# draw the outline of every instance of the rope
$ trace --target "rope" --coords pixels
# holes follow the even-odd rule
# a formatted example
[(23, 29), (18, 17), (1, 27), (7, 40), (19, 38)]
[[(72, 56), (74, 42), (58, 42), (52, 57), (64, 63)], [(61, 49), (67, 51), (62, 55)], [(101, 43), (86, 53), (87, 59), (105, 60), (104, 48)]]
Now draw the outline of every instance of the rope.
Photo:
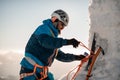
[(89, 60), (89, 58), (93, 57), (93, 55), (90, 55), (86, 57), (87, 58), (82, 59), (80, 64), (68, 73), (67, 78), (67, 80), (70, 80), (68, 78), (71, 72), (73, 72), (76, 68), (77, 70), (73, 76), (72, 76), (71, 80), (74, 80), (78, 74), (78, 73), (81, 69), (82, 65)]
[(93, 55), (94, 52), (83, 44), (80, 40), (79, 43), (80, 41), (80, 46), (84, 47), (85, 48), (91, 52), (89, 53), (92, 53)]
[[(87, 57), (81, 60), (81, 63), (79, 65), (69, 72), (67, 76), (67, 80), (68, 80), (68, 78), (71, 72), (73, 72), (76, 69), (78, 70), (75, 72), (75, 74), (72, 76), (71, 80), (74, 80), (78, 74), (78, 73), (80, 70), (83, 64), (89, 60), (89, 58), (93, 57), (93, 51), (91, 50), (87, 47), (82, 42), (80, 42), (80, 46), (84, 47), (85, 48), (90, 51), (90, 53), (91, 53), (90, 55), (86, 56)], [(92, 55), (91, 54), (92, 54)], [(78, 68), (78, 69), (77, 68)]]

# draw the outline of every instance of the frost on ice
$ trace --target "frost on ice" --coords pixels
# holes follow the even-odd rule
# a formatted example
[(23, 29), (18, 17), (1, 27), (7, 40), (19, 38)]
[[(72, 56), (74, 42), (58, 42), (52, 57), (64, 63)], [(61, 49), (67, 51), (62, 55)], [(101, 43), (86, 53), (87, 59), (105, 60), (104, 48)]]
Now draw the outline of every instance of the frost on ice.
[[(96, 43), (97, 41), (96, 46), (99, 45), (104, 49), (105, 53), (105, 55), (103, 55), (101, 54), (98, 58), (94, 66), (92, 73), (92, 80), (120, 80), (120, 0), (91, 0), (90, 3), (89, 7), (90, 19), (90, 30), (89, 45), (91, 45), (93, 33), (95, 33), (97, 34)], [(82, 72), (81, 73), (82, 75)]]
[[(100, 54), (94, 66), (90, 80), (120, 80), (120, 0), (90, 0), (89, 11), (90, 24), (89, 37), (89, 47), (91, 47), (92, 37), (93, 39), (93, 34), (96, 33), (96, 46), (99, 45), (103, 48), (105, 53), (104, 55)], [(85, 64), (76, 79), (77, 80), (85, 80), (85, 79), (87, 72), (84, 70), (85, 66)], [(64, 80), (63, 78), (62, 80)]]

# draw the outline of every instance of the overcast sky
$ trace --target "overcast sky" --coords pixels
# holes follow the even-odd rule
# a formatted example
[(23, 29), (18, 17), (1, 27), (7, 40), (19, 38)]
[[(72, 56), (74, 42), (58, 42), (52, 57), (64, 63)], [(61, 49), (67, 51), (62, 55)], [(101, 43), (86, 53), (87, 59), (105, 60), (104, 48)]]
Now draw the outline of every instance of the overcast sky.
[(88, 0), (0, 0), (0, 50), (20, 50), (24, 51), (24, 48), (30, 36), (37, 27), (41, 24), (43, 20), (51, 17), (51, 13), (55, 10), (57, 9), (61, 9), (65, 10), (68, 14), (70, 18), (70, 21), (68, 27), (63, 30), (61, 35), (60, 36), (64, 38), (72, 38), (74, 37), (82, 41), (86, 44), (87, 44), (89, 34), (88, 30), (89, 32), (88, 8)]

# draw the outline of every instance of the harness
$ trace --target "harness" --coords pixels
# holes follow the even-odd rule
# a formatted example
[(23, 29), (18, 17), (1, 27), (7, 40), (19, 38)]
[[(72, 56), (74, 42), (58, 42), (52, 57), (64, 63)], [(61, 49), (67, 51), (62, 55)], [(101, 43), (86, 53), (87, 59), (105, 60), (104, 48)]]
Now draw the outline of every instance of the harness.
[[(24, 73), (20, 74), (20, 79), (30, 76), (34, 75), (35, 76), (37, 80), (42, 80), (46, 78), (47, 78), (48, 68), (47, 66), (42, 66), (38, 65), (35, 61), (28, 57), (25, 57), (25, 58), (28, 62), (34, 66), (33, 72), (29, 73)], [(39, 79), (36, 74), (36, 71), (38, 67), (41, 71), (40, 72), (41, 78)]]

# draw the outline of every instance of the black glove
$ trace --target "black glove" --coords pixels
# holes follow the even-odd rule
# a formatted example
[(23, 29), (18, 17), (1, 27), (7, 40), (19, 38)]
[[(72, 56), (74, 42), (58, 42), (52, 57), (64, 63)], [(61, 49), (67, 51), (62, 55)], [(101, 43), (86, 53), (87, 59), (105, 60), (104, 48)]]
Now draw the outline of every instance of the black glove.
[(81, 55), (76, 55), (75, 58), (75, 60), (81, 60), (85, 58), (87, 56)]
[(78, 46), (80, 42), (73, 38), (74, 39), (67, 40), (67, 45), (73, 45), (73, 47), (76, 47), (74, 48), (78, 47)]

